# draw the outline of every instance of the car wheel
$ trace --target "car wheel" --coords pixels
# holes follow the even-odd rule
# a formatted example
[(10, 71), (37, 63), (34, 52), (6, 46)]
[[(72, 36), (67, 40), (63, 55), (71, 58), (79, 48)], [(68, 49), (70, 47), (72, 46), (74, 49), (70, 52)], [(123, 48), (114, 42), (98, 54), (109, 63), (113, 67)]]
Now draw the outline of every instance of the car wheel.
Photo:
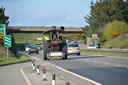
[(63, 51), (65, 54), (64, 60), (65, 59), (69, 58), (66, 56), (68, 56), (67, 53), (67, 45), (65, 45), (63, 49)]
[(80, 53), (76, 54), (79, 55), (80, 55)]
[(69, 54), (66, 55), (69, 56)]

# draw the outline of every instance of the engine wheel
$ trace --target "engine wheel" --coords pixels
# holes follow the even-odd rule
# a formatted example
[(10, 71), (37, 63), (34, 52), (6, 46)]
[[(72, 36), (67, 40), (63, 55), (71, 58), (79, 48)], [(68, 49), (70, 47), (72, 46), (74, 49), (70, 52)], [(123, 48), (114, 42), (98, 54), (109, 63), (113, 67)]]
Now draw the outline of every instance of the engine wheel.
[(49, 59), (47, 58), (47, 54), (49, 50), (48, 48), (48, 44), (46, 43), (44, 43), (43, 56), (44, 60), (45, 60)]

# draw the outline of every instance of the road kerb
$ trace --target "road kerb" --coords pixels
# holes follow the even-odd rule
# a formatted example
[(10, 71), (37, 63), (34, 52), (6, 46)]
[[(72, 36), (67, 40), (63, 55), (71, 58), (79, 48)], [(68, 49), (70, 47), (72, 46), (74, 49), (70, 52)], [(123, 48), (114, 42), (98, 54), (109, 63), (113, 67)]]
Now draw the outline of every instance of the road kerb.
[(22, 69), (20, 69), (20, 71), (27, 85), (32, 85), (32, 84)]

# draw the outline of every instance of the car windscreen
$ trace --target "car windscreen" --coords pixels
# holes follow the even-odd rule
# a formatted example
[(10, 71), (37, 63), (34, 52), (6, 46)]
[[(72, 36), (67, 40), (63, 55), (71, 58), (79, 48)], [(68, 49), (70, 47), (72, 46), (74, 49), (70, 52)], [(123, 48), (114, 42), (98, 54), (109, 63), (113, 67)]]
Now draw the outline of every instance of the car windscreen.
[(79, 47), (78, 44), (71, 44), (67, 47)]
[(31, 46), (31, 48), (38, 48), (35, 46)]

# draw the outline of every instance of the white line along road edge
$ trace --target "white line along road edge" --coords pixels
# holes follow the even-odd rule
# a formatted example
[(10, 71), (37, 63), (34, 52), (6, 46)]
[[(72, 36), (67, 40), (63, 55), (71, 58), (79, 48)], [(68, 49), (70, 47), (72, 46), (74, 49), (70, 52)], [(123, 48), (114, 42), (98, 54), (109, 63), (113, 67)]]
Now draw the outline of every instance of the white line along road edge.
[(58, 66), (56, 66), (50, 63), (47, 63), (50, 65), (64, 71), (76, 76), (83, 79), (93, 83), (97, 85), (103, 85), (99, 83), (90, 79), (84, 77), (70, 71), (64, 69)]
[(22, 69), (20, 69), (20, 71), (24, 79), (27, 84), (28, 85), (32, 85), (32, 84)]

